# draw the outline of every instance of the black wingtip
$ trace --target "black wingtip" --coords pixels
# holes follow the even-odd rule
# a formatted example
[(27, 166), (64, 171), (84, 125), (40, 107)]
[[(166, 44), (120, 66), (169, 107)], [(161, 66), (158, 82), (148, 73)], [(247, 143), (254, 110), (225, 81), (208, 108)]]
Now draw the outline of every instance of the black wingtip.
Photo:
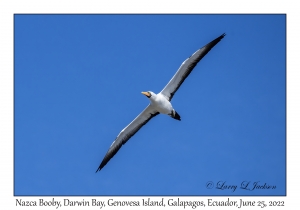
[(203, 47), (204, 48), (206, 48), (206, 51), (202, 53), (202, 57), (200, 59), (204, 57), (217, 43), (221, 41), (221, 39), (223, 39), (226, 35), (224, 32), (223, 34), (212, 41)]
[(98, 168), (96, 172), (97, 173), (98, 171), (102, 171), (100, 170), (105, 166), (106, 162), (105, 165), (103, 161), (102, 162)]
[(224, 33), (215, 40), (218, 40), (219, 41), (226, 36), (226, 33)]
[(102, 169), (103, 167), (101, 164), (96, 171), (95, 173), (96, 173)]

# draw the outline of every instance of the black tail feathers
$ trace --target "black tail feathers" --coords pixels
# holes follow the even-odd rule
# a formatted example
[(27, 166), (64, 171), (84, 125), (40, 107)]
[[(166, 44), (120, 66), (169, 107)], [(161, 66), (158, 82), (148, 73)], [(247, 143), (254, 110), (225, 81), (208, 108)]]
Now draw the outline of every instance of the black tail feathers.
[(171, 117), (177, 120), (181, 121), (181, 118), (179, 114), (174, 110), (173, 109)]

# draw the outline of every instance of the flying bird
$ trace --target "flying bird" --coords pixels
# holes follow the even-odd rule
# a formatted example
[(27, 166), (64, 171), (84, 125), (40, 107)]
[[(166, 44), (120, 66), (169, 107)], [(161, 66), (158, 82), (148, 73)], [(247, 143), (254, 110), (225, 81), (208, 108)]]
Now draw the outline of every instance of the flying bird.
[(173, 118), (180, 121), (181, 119), (180, 115), (177, 113), (170, 102), (176, 92), (184, 81), (192, 71), (199, 61), (225, 36), (225, 33), (220, 36), (209, 43), (197, 51), (183, 62), (175, 74), (169, 82), (163, 89), (160, 93), (156, 94), (151, 91), (143, 92), (141, 93), (150, 99), (150, 103), (132, 122), (121, 131), (115, 140), (114, 140), (96, 172), (100, 171), (108, 162), (129, 139), (144, 125), (152, 118), (159, 114), (159, 113), (168, 115)]

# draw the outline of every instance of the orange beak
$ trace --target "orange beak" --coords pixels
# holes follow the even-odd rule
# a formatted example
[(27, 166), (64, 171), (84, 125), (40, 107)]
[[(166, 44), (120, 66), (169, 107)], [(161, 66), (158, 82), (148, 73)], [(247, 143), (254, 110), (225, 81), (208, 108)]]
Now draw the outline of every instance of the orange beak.
[(148, 97), (150, 97), (150, 94), (147, 92), (140, 92), (143, 94)]

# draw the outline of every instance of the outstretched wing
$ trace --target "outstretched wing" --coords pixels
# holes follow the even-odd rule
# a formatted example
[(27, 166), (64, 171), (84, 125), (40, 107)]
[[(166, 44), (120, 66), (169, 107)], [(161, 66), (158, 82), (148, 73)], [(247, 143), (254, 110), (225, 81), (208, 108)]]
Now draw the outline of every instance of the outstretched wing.
[(97, 172), (103, 168), (108, 162), (118, 151), (122, 146), (124, 144), (144, 125), (153, 117), (159, 114), (152, 106), (150, 103), (130, 124), (121, 131), (115, 140), (111, 145), (109, 149), (101, 163), (96, 172)]
[(175, 93), (197, 64), (220, 40), (226, 35), (224, 34), (223, 34), (217, 38), (198, 50), (191, 56), (184, 61), (173, 77), (161, 92), (170, 102)]

